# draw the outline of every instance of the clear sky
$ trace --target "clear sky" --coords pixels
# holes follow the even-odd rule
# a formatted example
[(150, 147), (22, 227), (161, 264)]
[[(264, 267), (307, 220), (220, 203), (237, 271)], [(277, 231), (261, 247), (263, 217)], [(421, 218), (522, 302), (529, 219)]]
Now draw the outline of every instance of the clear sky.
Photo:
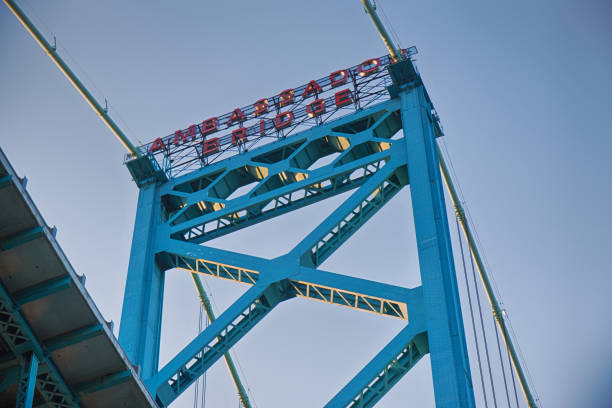
[[(445, 139), (488, 260), (544, 406), (549, 407), (604, 407), (612, 405), (611, 295), (612, 187), (610, 179), (612, 144), (608, 120), (611, 112), (612, 6), (607, 0), (476, 1), (383, 1), (382, 6), (404, 46), (418, 46), (417, 64), (444, 126)], [(55, 33), (61, 52), (97, 97), (109, 99), (110, 113), (133, 140), (146, 142), (197, 122), (386, 52), (358, 0), (324, 1), (208, 2), (42, 1), (18, 1), (46, 34)], [(125, 151), (6, 7), (0, 7), (0, 145), (20, 174), (29, 177), (28, 189), (50, 225), (58, 225), (58, 239), (77, 271), (87, 275), (87, 287), (106, 319), (119, 323), (138, 190), (121, 162)], [(300, 299), (281, 304), (234, 348), (258, 407), (310, 407), (323, 405), (401, 328), (401, 322)], [(411, 287), (419, 284), (409, 196), (406, 188), (324, 265), (324, 269)], [(340, 197), (214, 242), (219, 246), (272, 258), (288, 250), (340, 202)], [(185, 273), (175, 270), (168, 274), (161, 363), (169, 360), (197, 331), (198, 303), (190, 281)], [(429, 364), (426, 358), (381, 401), (379, 407), (430, 406), (433, 400)], [(221, 361), (208, 374), (208, 407), (237, 407), (237, 398)], [(246, 288), (207, 279), (219, 313)], [(187, 392), (174, 406), (193, 407), (193, 394)]]

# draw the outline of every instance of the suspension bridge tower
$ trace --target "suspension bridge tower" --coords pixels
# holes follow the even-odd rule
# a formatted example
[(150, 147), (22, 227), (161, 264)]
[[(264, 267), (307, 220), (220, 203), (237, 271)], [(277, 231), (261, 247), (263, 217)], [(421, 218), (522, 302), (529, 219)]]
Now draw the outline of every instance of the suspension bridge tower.
[[(301, 297), (404, 321), (404, 327), (328, 401), (326, 407), (372, 407), (424, 356), (429, 353), (436, 406), (474, 408), (475, 402), (443, 188), (444, 176), (499, 327), (522, 385), (526, 384), (499, 307), (435, 140), (443, 134), (438, 115), (412, 59), (416, 48), (399, 49), (392, 44), (369, 1), (362, 1), (389, 49), (389, 55), (367, 59), (354, 66), (340, 68), (324, 76), (261, 99), (227, 113), (206, 118), (142, 146), (134, 146), (12, 0), (4, 0), (129, 151), (124, 162), (140, 190), (121, 319), (118, 346), (109, 352), (127, 355), (120, 380), (129, 378), (144, 400), (152, 397), (158, 407), (167, 407), (224, 355), (244, 406), (249, 406), (228, 351), (282, 302)], [(324, 270), (320, 266), (404, 187), (410, 190), (421, 281), (420, 287), (401, 287)], [(250, 288), (216, 318), (209, 313), (211, 323), (161, 368), (159, 364), (165, 273), (172, 269), (181, 269), (192, 275), (205, 308), (208, 302), (199, 277), (225, 278)], [(207, 242), (343, 193), (348, 197), (290, 251), (271, 259), (206, 246)], [(44, 344), (39, 353), (27, 354), (31, 373), (36, 373), (38, 362), (55, 367), (44, 359)], [(32, 400), (34, 386), (24, 369), (24, 396)], [(71, 385), (56, 380), (70, 402), (76, 394)], [(97, 322), (97, 333), (113, 336)], [(535, 406), (526, 386), (528, 405)], [(60, 370), (51, 373), (61, 379)]]
[[(404, 320), (407, 325), (329, 402), (328, 407), (373, 405), (426, 354), (430, 353), (436, 403), (440, 407), (474, 407), (474, 399), (435, 138), (442, 135), (435, 109), (410, 58), (415, 48), (401, 50), (403, 57), (394, 62), (391, 56), (372, 58), (233, 111), (194, 124), (139, 148), (140, 157), (128, 156), (126, 164), (140, 190), (119, 338), (123, 347), (161, 407), (170, 404), (276, 306), (297, 296)], [(404, 187), (410, 187), (422, 285), (416, 288), (399, 287), (325, 271), (319, 266)], [(165, 271), (174, 268), (251, 285), (245, 293), (163, 367), (158, 367)], [(272, 260), (205, 246), (206, 242), (347, 191), (353, 193), (288, 253)], [(312, 171), (313, 162), (338, 152), (336, 159)], [(245, 185), (255, 185), (249, 191), (237, 196), (233, 193)]]

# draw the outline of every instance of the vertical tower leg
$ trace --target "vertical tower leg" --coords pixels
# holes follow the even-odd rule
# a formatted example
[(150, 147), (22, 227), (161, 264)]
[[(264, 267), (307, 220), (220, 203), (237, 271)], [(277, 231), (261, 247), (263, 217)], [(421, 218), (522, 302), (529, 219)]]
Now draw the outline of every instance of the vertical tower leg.
[(430, 108), (421, 85), (411, 90), (405, 90), (400, 93), (402, 125), (406, 141), (408, 169), (423, 292), (436, 407), (474, 407), (475, 405), (455, 272), (446, 211), (432, 123), (430, 119)]
[(16, 408), (32, 408), (33, 404), (35, 387), (38, 367), (38, 360), (36, 356), (33, 352), (28, 352), (24, 357), (24, 363), (21, 370), (18, 387), (18, 392), (16, 404)]
[(164, 272), (156, 265), (154, 257), (155, 228), (160, 218), (156, 184), (150, 184), (140, 189), (138, 205), (123, 304), (119, 336), (119, 341), (132, 363), (140, 367), (140, 374), (143, 379), (147, 379), (157, 373), (158, 366), (161, 329), (164, 282)]

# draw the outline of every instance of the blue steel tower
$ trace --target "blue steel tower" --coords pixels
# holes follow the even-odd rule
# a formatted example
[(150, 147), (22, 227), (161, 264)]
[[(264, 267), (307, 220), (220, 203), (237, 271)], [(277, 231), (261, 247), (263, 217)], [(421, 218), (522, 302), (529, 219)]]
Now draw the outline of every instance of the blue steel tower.
[[(475, 405), (436, 143), (442, 133), (437, 114), (410, 56), (415, 49), (402, 50), (406, 58), (396, 63), (388, 56), (370, 60), (219, 117), (212, 118), (139, 148), (139, 157), (129, 156), (126, 164), (140, 190), (119, 337), (120, 342), (159, 405), (168, 406), (274, 308), (297, 296), (404, 320), (407, 325), (330, 400), (326, 407), (373, 406), (426, 354), (430, 354), (436, 406), (441, 407), (471, 407)], [(406, 288), (348, 276), (320, 269), (321, 264), (404, 187), (410, 187), (422, 286)], [(250, 285), (247, 291), (163, 367), (158, 367), (165, 271), (175, 268)], [(350, 190), (351, 195), (289, 252), (272, 260), (205, 246), (206, 242)], [(333, 154), (336, 158), (317, 168), (312, 164)], [(212, 138), (215, 132), (227, 129), (227, 136)], [(254, 186), (247, 191), (239, 190), (246, 185)]]
[[(411, 57), (417, 49), (400, 50), (394, 45), (369, 0), (361, 0), (391, 54), (338, 71), (221, 116), (210, 118), (140, 147), (135, 147), (115, 122), (13, 0), (3, 0), (129, 152), (125, 163), (140, 190), (119, 338), (125, 354), (83, 292), (81, 311), (95, 317), (94, 322), (79, 328), (62, 327), (65, 333), (41, 342), (36, 333), (47, 321), (37, 312), (31, 328), (24, 319), (22, 305), (70, 288), (80, 291), (76, 276), (64, 263), (64, 276), (40, 282), (22, 290), (3, 291), (6, 326), (0, 333), (16, 356), (21, 367), (8, 367), (13, 380), (19, 382), (18, 405), (32, 406), (38, 390), (39, 399), (69, 407), (97, 400), (96, 392), (108, 393), (105, 402), (168, 406), (219, 359), (224, 356), (244, 407), (251, 408), (228, 351), (276, 306), (297, 296), (402, 320), (406, 326), (331, 399), (325, 407), (370, 407), (380, 400), (427, 352), (430, 356), (436, 405), (440, 407), (471, 407), (475, 406), (440, 169), (492, 309), (495, 320), (529, 407), (537, 407), (504, 317), (450, 175), (437, 146), (436, 138), (442, 135), (439, 119)], [(406, 288), (321, 270), (321, 264), (406, 185), (410, 188), (422, 286)], [(206, 242), (334, 196), (350, 192), (350, 196), (288, 253), (271, 260), (206, 246)], [(165, 273), (171, 269), (183, 269), (192, 275), (211, 324), (160, 369), (159, 357)], [(50, 351), (61, 349), (66, 365), (67, 348), (104, 334), (108, 342), (96, 349), (99, 365), (89, 363), (66, 383)], [(247, 291), (215, 320), (199, 275), (224, 279), (251, 286)], [(1, 250), (11, 249), (39, 236), (45, 225), (22, 187), (16, 188), (39, 226), (4, 241)], [(7, 160), (3, 158), (4, 187), (19, 185), (11, 182), (16, 176)], [(108, 352), (117, 357), (113, 369), (106, 363)], [(68, 324), (84, 323), (79, 320), (67, 319)], [(36, 272), (36, 280), (47, 276)], [(83, 382), (84, 375), (95, 379)]]

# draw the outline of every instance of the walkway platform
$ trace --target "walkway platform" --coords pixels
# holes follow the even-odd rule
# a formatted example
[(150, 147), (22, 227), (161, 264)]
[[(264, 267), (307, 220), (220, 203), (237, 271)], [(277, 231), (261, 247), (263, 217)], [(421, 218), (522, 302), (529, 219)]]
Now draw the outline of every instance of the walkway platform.
[(0, 149), (0, 406), (15, 406), (20, 380), (27, 383), (28, 373), (22, 367), (32, 354), (38, 362), (33, 406), (58, 407), (151, 407), (157, 406), (114, 336), (110, 324), (105, 321), (84, 286), (84, 277), (77, 275), (55, 238), (55, 231), (47, 225), (25, 188), (25, 180), (19, 178), (4, 153)]

